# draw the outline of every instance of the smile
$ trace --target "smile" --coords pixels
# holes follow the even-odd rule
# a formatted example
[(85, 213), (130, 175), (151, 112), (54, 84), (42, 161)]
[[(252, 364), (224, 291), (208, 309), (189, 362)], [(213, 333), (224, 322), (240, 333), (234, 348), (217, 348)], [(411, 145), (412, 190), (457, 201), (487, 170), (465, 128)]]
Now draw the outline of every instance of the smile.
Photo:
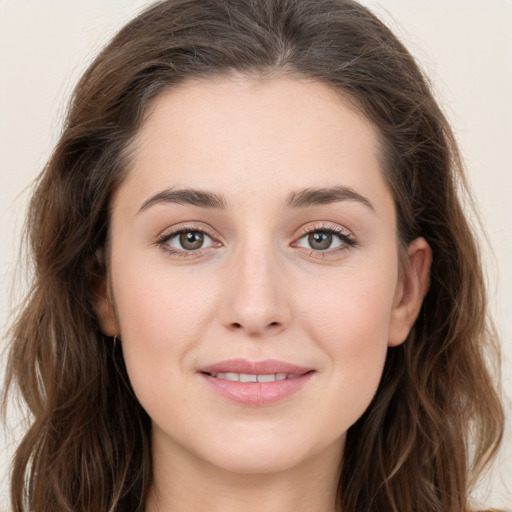
[(276, 360), (256, 361), (250, 361), (242, 359), (233, 359), (216, 363), (199, 369), (198, 373), (206, 384), (208, 389), (221, 398), (240, 405), (252, 407), (261, 407), (276, 403), (297, 394), (309, 382), (316, 373), (313, 368), (304, 367), (283, 361)]
[(298, 374), (288, 374), (284, 373), (266, 374), (253, 374), (243, 373), (227, 372), (223, 373), (221, 372), (219, 373), (210, 373), (209, 375), (216, 378), (230, 381), (248, 383), (265, 383), (278, 381), (282, 381), (288, 379), (293, 379), (298, 378), (302, 375)]

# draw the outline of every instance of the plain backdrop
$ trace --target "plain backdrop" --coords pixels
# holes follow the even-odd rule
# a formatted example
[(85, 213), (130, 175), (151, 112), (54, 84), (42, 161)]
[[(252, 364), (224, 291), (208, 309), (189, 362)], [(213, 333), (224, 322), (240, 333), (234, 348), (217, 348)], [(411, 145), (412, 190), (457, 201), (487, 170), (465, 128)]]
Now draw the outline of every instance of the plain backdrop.
[[(492, 249), (482, 240), (487, 268), (491, 304), (503, 343), (504, 359), (504, 386), (508, 418), (507, 431), (502, 449), (488, 477), (480, 485), (475, 496), (488, 506), (512, 508), (512, 342), (512, 156), (512, 0), (365, 0), (364, 4), (376, 12), (397, 34), (417, 58), (432, 80), (436, 95), (455, 129), (465, 160), (469, 177)], [(59, 136), (65, 105), (74, 84), (85, 67), (116, 30), (150, 1), (143, 0), (0, 0), (0, 328), (3, 335), (15, 311), (23, 289), (14, 276), (19, 256), (20, 232), (31, 184), (49, 156)], [(13, 409), (8, 418), (8, 428), (0, 433), (0, 507), (6, 507), (8, 491), (6, 472), (20, 430), (21, 415)], [(0, 374), (2, 378), (4, 358), (1, 359)]]

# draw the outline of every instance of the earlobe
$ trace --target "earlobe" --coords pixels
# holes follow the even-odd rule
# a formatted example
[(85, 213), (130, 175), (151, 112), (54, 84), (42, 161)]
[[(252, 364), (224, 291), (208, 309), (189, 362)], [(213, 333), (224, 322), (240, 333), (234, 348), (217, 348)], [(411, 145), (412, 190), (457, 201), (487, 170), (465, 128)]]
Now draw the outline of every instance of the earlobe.
[(388, 347), (397, 346), (405, 341), (418, 315), (422, 305), (424, 297), (428, 290), (430, 275), (430, 267), (432, 260), (432, 252), (430, 247), (424, 238), (417, 238), (408, 246), (407, 257), (397, 288), (394, 305), (390, 321), (390, 325), (388, 341)]

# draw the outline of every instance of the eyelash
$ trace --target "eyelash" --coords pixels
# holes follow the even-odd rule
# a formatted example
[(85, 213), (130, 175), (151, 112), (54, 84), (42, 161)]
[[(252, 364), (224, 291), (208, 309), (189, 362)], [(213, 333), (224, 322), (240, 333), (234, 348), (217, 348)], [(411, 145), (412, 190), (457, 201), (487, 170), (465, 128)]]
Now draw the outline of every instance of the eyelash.
[[(335, 226), (317, 225), (312, 228), (310, 227), (302, 229), (298, 237), (292, 244), (292, 246), (309, 252), (310, 256), (323, 257), (327, 255), (337, 254), (359, 244), (347, 230)], [(213, 235), (202, 227), (194, 226), (183, 226), (165, 234), (158, 238), (155, 244), (165, 252), (173, 256), (185, 258), (201, 256), (209, 247), (204, 248), (200, 248), (196, 250), (176, 249), (169, 245), (169, 241), (182, 234), (187, 233), (200, 233), (205, 235), (213, 241), (212, 245), (216, 244), (220, 245)], [(339, 246), (332, 249), (318, 250), (296, 246), (300, 241), (313, 233), (326, 233), (336, 236), (341, 242)]]
[(181, 227), (165, 234), (158, 238), (155, 244), (165, 252), (176, 257), (182, 257), (184, 258), (194, 256), (196, 257), (201, 255), (207, 248), (201, 248), (196, 250), (176, 249), (169, 245), (169, 242), (174, 238), (184, 233), (200, 233), (207, 236), (209, 238), (215, 243), (219, 244), (221, 243), (216, 241), (215, 237), (202, 227), (194, 226), (181, 226)]
[(307, 251), (310, 256), (323, 258), (330, 255), (336, 255), (358, 245), (358, 242), (354, 239), (352, 234), (347, 230), (337, 226), (320, 224), (313, 227), (307, 227), (301, 230), (300, 235), (292, 245), (298, 244), (304, 238), (314, 233), (327, 233), (336, 236), (341, 242), (339, 246), (334, 248), (330, 248), (323, 250), (316, 250), (312, 248), (297, 247), (300, 249)]

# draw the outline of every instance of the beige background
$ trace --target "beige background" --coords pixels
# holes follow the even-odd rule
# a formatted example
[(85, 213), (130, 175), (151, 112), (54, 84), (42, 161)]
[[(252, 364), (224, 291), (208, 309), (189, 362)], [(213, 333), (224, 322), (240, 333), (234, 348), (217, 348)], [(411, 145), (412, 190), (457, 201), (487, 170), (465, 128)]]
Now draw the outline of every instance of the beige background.
[[(512, 409), (510, 405), (512, 394), (512, 244), (512, 99), (512, 0), (365, 0), (365, 4), (375, 10), (398, 34), (418, 59), (432, 79), (438, 97), (454, 126), (466, 160), (469, 175), (495, 256), (485, 247), (492, 304), (504, 347), (504, 380), (509, 423), (504, 445), (488, 479), (480, 485), (476, 496), (490, 506), (512, 507)], [(18, 254), (20, 230), (30, 184), (48, 157), (58, 137), (65, 103), (78, 76), (99, 49), (120, 26), (149, 1), (139, 0), (0, 0), (0, 327), (3, 334), (20, 295), (20, 285), (12, 285)], [(7, 501), (6, 472), (21, 418), (20, 414), (10, 414), (8, 432), (0, 431), (0, 509)]]

